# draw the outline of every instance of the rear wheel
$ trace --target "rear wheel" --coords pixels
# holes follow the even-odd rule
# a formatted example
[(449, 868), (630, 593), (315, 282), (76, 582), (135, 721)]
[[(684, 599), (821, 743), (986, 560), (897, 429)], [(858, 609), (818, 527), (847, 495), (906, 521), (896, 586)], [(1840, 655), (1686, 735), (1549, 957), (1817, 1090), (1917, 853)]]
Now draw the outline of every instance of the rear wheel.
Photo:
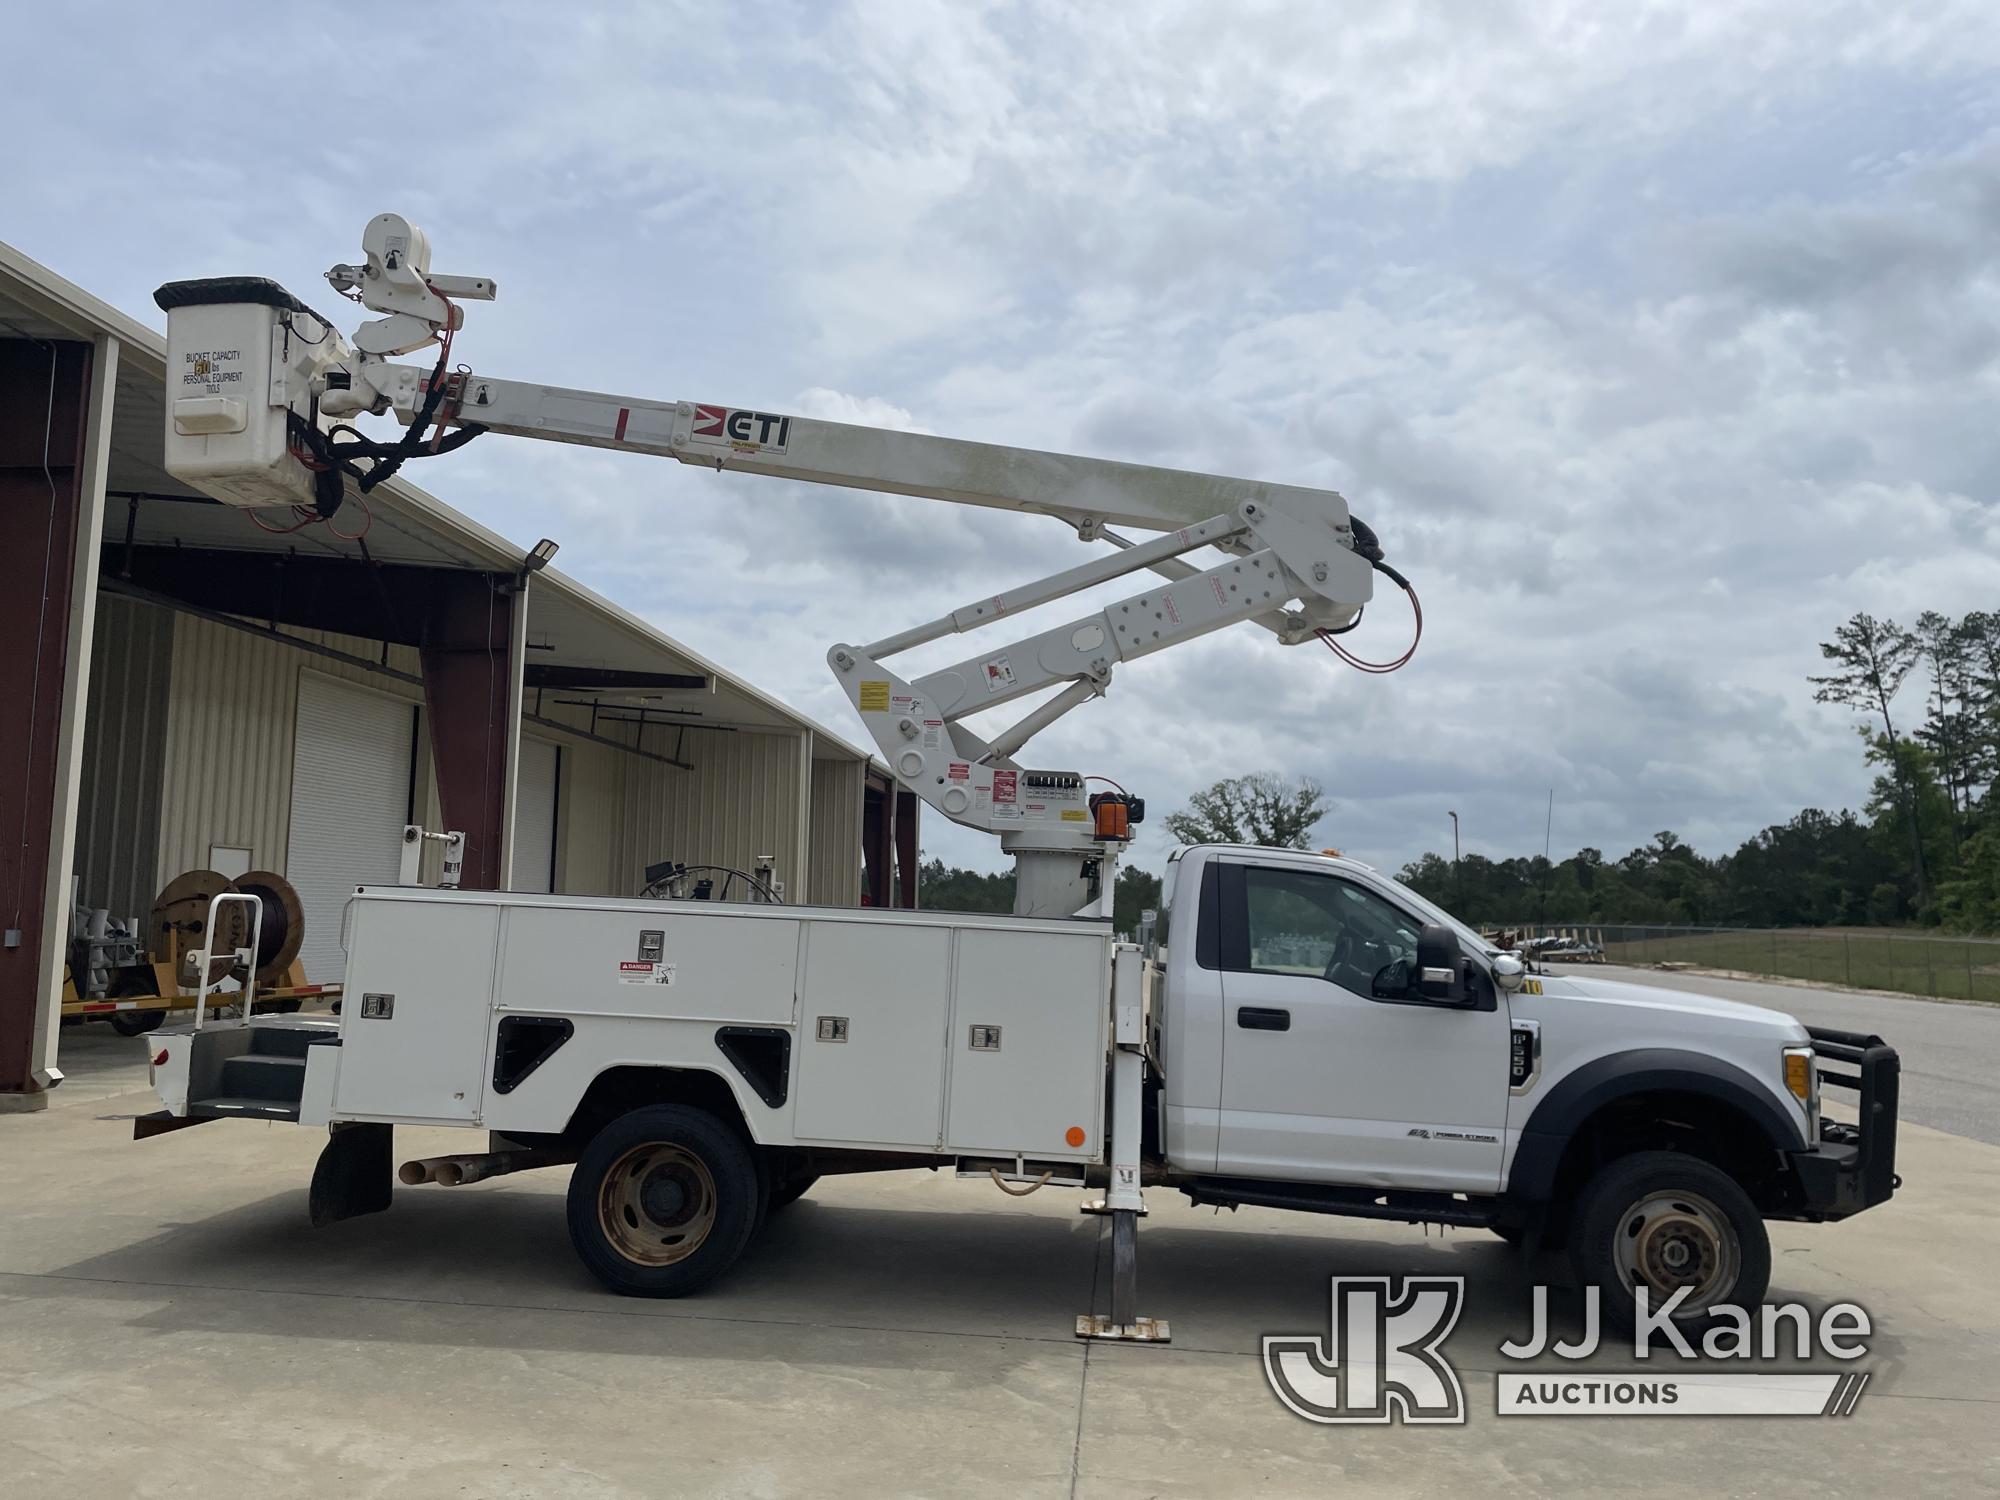
[(1770, 1281), (1770, 1247), (1762, 1217), (1742, 1187), (1723, 1170), (1696, 1158), (1672, 1152), (1642, 1152), (1611, 1162), (1587, 1181), (1577, 1201), (1570, 1250), (1580, 1285), (1599, 1288), (1603, 1320), (1612, 1327), (1630, 1332), (1636, 1321), (1635, 1291), (1644, 1287), (1655, 1310), (1677, 1291), (1686, 1290), (1673, 1321), (1685, 1329), (1700, 1329), (1712, 1321), (1713, 1308), (1724, 1303), (1748, 1309), (1761, 1302)]
[(107, 1017), (110, 1025), (121, 1036), (136, 1037), (153, 1031), (165, 1022), (167, 1013), (162, 1009), (148, 1009), (110, 1012)]
[(740, 1255), (755, 1226), (760, 1195), (759, 1177), (748, 1145), (734, 1129), (705, 1111), (677, 1105), (655, 1105), (636, 1110), (613, 1121), (585, 1148), (572, 1175), (567, 1202), (569, 1230), (580, 1259), (606, 1286), (625, 1295), (676, 1297), (698, 1290), (725, 1272)]

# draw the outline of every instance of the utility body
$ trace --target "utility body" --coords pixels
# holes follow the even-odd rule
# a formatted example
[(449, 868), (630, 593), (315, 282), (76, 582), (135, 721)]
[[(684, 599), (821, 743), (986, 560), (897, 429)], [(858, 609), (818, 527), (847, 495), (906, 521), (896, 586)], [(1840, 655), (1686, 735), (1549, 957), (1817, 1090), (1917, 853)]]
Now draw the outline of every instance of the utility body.
[[(297, 1121), (330, 1130), (310, 1199), (317, 1223), (389, 1207), (392, 1182), (462, 1184), (512, 1171), (574, 1163), (567, 1209), (577, 1253), (619, 1292), (679, 1296), (725, 1272), (763, 1220), (829, 1172), (946, 1167), (1017, 1193), (1058, 1186), (1100, 1188), (1112, 1238), (1111, 1312), (1079, 1316), (1079, 1335), (1157, 1341), (1169, 1326), (1137, 1313), (1137, 1226), (1147, 1186), (1173, 1186), (1195, 1201), (1485, 1227), (1527, 1245), (1560, 1242), (1618, 1319), (1643, 1287), (1690, 1322), (1761, 1297), (1770, 1272), (1764, 1218), (1841, 1219), (1893, 1193), (1898, 1059), (1879, 1038), (1813, 1030), (1772, 1011), (1585, 978), (1541, 974), (1365, 864), (1293, 851), (1201, 845), (1169, 862), (1159, 928), (1145, 947), (1117, 941), (1108, 918), (1114, 871), (1144, 802), (1016, 759), (1031, 737), (1109, 688), (1116, 665), (1248, 621), (1290, 644), (1343, 651), (1381, 575), (1417, 596), (1338, 493), (821, 421), (713, 402), (661, 401), (511, 381), (449, 366), (464, 299), (491, 300), (491, 280), (431, 275), (423, 232), (387, 213), (366, 227), (363, 262), (329, 271), (332, 286), (381, 315), (348, 339), (280, 286), (250, 277), (169, 284), (156, 297), (169, 314), (168, 469), (226, 503), (325, 516), (401, 467), (490, 433), (633, 450), (706, 467), (1047, 515), (1114, 549), (865, 644), (834, 644), (827, 661), (893, 775), (947, 819), (997, 835), (1018, 866), (1014, 917), (396, 888), (358, 890), (348, 909), (344, 1006), (338, 1020), (207, 1020), (157, 1033), (153, 1076), (166, 1108), (134, 1127), (140, 1137), (230, 1116)], [(1159, 577), (1129, 597), (926, 673), (902, 676), (888, 659), (1143, 570)], [(397, 1124), (483, 1129), (488, 1149), (393, 1166)], [(965, 720), (1040, 692), (1049, 696), (989, 739)], [(1821, 1118), (1822, 1083), (1858, 1092), (1858, 1125)], [(393, 441), (366, 437), (351, 419), (392, 413), (406, 425)], [(432, 343), (443, 350), (431, 368), (392, 360)]]

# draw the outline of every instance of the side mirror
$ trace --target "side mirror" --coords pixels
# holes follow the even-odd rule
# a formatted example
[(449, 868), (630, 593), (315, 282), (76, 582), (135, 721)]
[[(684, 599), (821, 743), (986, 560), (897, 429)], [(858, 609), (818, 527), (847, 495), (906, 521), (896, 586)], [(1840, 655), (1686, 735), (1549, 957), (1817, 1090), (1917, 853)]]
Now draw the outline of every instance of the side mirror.
[(1377, 999), (1400, 1000), (1408, 997), (1411, 981), (1410, 965), (1406, 960), (1396, 959), (1376, 971), (1371, 981), (1371, 995)]
[(1464, 1004), (1467, 996), (1463, 972), (1464, 955), (1456, 933), (1450, 928), (1441, 924), (1428, 924), (1422, 929), (1418, 940), (1416, 967), (1416, 992), (1425, 999), (1442, 1004)]
[(1526, 965), (1517, 953), (1503, 952), (1495, 956), (1490, 962), (1491, 973), (1496, 986), (1503, 991), (1513, 993), (1521, 989), (1526, 973)]

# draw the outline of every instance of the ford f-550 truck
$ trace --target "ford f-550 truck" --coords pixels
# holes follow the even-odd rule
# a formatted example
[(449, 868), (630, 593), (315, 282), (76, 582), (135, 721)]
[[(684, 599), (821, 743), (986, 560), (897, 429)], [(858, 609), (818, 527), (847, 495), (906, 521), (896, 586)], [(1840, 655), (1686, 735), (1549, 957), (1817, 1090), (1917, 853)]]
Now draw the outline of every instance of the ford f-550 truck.
[[(346, 1004), (337, 1021), (275, 1016), (159, 1030), (153, 1077), (167, 1109), (138, 1123), (140, 1135), (222, 1117), (291, 1120), (332, 1130), (311, 1199), (320, 1220), (389, 1205), (394, 1125), (455, 1125), (490, 1132), (487, 1151), (405, 1164), (403, 1182), (463, 1183), (521, 1168), (573, 1163), (567, 1221), (579, 1257), (612, 1290), (651, 1297), (692, 1293), (728, 1270), (763, 1219), (829, 1173), (941, 1167), (1003, 1184), (1109, 1188), (1109, 1201), (1158, 1185), (1195, 1201), (1489, 1228), (1510, 1239), (1563, 1246), (1615, 1319), (1640, 1285), (1658, 1302), (1684, 1289), (1678, 1318), (1760, 1299), (1771, 1269), (1764, 1219), (1837, 1220), (1886, 1200), (1895, 1188), (1897, 1054), (1878, 1039), (1809, 1028), (1776, 1011), (1579, 975), (1536, 973), (1397, 882), (1354, 860), (1262, 848), (1201, 845), (1172, 858), (1152, 952), (1115, 941), (1108, 922), (859, 909), (608, 900), (406, 887), (361, 889), (349, 905)], [(1123, 1303), (1082, 1331), (1158, 1333)], [(1856, 1091), (1858, 1124), (1822, 1116), (1825, 1084)]]

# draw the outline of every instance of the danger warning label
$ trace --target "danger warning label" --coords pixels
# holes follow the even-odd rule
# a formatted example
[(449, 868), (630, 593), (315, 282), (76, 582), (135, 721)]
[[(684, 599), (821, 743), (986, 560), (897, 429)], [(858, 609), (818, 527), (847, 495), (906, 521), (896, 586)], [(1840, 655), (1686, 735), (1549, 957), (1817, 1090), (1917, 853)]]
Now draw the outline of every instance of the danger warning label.
[(1018, 771), (1011, 769), (995, 770), (992, 795), (995, 804), (1016, 802), (1018, 797)]
[(673, 963), (642, 961), (625, 961), (618, 964), (617, 982), (627, 985), (669, 985), (673, 982), (675, 967)]

